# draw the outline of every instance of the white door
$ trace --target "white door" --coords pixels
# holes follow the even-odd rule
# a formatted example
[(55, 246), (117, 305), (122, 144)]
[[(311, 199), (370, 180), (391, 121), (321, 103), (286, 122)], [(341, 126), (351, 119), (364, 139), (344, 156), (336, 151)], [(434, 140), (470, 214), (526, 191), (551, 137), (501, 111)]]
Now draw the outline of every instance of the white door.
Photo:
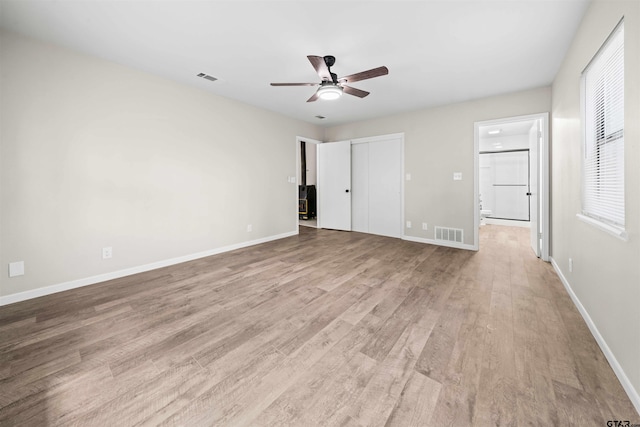
[(347, 231), (351, 231), (351, 144), (349, 140), (339, 142), (319, 144), (317, 150), (318, 168), (317, 172), (318, 186), (318, 227)]
[(351, 146), (351, 150), (352, 157), (351, 161), (352, 173), (351, 192), (352, 196), (352, 230), (358, 232), (369, 233), (369, 143), (358, 143)]
[(402, 139), (387, 140), (367, 141), (352, 143), (352, 230), (362, 232), (398, 238), (402, 238)]
[(402, 201), (401, 197), (402, 175), (402, 144), (400, 139), (380, 141), (368, 143), (369, 147), (369, 233), (398, 238), (402, 237)]
[(541, 257), (541, 243), (540, 239), (541, 233), (539, 222), (539, 202), (540, 194), (539, 187), (540, 150), (542, 146), (542, 133), (541, 128), (543, 120), (539, 119), (534, 124), (529, 132), (530, 152), (530, 166), (529, 170), (530, 174), (529, 181), (530, 219), (530, 234), (531, 246), (537, 257)]

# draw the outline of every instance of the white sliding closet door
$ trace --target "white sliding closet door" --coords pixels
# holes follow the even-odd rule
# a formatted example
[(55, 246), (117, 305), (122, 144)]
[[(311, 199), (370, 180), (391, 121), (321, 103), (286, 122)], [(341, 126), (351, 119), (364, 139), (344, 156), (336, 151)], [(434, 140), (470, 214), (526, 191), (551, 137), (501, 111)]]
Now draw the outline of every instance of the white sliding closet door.
[(400, 138), (394, 139), (357, 143), (352, 145), (352, 230), (398, 238), (402, 238), (402, 143)]
[(352, 207), (352, 231), (369, 233), (369, 143), (361, 143), (351, 145), (351, 170), (352, 176), (351, 181), (352, 193), (351, 197)]
[(369, 233), (400, 238), (402, 234), (401, 201), (402, 148), (400, 140), (392, 140), (369, 143)]

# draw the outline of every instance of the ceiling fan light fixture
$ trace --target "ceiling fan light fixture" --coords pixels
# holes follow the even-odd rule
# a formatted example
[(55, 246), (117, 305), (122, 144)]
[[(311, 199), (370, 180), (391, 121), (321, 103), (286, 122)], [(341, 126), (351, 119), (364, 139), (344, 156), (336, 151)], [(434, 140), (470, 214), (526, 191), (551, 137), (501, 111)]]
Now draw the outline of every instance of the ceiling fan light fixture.
[(360, 98), (364, 98), (370, 94), (369, 92), (352, 87), (351, 83), (386, 75), (390, 72), (387, 67), (383, 66), (339, 78), (336, 73), (331, 72), (331, 68), (335, 63), (335, 57), (328, 55), (323, 57), (314, 55), (308, 55), (307, 58), (321, 79), (320, 83), (271, 83), (271, 86), (313, 86), (317, 88), (316, 92), (306, 101), (309, 102), (314, 102), (319, 99), (328, 100), (335, 100), (341, 97), (343, 93)]
[(333, 84), (323, 84), (317, 91), (318, 97), (324, 100), (334, 100), (340, 98), (344, 90), (340, 86)]

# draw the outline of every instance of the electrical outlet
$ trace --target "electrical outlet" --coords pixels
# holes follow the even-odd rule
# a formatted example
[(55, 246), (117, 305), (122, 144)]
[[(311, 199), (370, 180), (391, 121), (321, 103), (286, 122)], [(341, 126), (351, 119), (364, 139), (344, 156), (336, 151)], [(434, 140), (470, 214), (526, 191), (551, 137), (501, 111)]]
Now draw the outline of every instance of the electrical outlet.
[(406, 228), (410, 229), (412, 226), (412, 225), (411, 221), (406, 221)]
[(248, 224), (247, 227), (247, 232), (251, 232), (252, 230), (252, 224)]
[(102, 259), (111, 259), (113, 254), (112, 247), (103, 247), (102, 250)]
[(573, 262), (572, 258), (569, 258), (569, 272), (573, 272)]
[(422, 225), (422, 230), (428, 230), (428, 223), (423, 222)]
[(462, 180), (462, 173), (460, 172), (454, 172), (453, 175), (453, 180)]

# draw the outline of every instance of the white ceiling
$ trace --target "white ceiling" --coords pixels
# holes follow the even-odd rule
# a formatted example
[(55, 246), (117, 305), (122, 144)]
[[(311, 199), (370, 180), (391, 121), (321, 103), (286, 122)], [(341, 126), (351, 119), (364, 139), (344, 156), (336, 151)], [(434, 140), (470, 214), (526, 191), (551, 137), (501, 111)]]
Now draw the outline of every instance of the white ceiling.
[[(325, 126), (344, 123), (548, 85), (552, 82), (587, 6), (589, 0), (351, 1), (168, 1), (146, 0), (136, 1), (0, 0), (0, 25), (5, 29), (65, 46), (292, 117)], [(305, 102), (316, 90), (312, 87), (270, 87), (269, 82), (320, 82), (305, 56), (330, 54), (338, 58), (332, 70), (342, 76), (384, 65), (390, 69), (389, 75), (352, 84), (357, 88), (370, 91), (371, 95), (362, 99), (346, 95), (336, 101)], [(213, 83), (195, 76), (202, 71), (219, 79)], [(316, 115), (326, 116), (325, 120), (315, 119)]]

